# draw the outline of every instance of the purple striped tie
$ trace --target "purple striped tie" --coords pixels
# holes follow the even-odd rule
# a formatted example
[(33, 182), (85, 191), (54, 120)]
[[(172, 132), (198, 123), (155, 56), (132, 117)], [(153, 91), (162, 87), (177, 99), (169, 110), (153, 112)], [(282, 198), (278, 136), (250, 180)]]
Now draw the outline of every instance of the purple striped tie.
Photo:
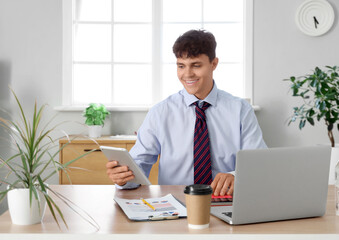
[(206, 122), (205, 110), (211, 105), (205, 101), (201, 109), (200, 107), (199, 109), (198, 102), (193, 103), (196, 107), (196, 118), (194, 138), (194, 184), (211, 184), (212, 180), (211, 162), (210, 149), (209, 141), (208, 130)]

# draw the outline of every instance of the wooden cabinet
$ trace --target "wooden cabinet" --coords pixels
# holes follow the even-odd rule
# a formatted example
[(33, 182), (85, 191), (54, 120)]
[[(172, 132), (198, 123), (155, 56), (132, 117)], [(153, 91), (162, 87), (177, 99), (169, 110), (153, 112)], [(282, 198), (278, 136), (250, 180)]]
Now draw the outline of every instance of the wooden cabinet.
[[(60, 163), (63, 164), (91, 150), (95, 149), (95, 151), (69, 165), (69, 169), (68, 173), (70, 180), (64, 172), (59, 173), (59, 183), (62, 184), (71, 184), (112, 184), (112, 181), (108, 177), (106, 173), (106, 167), (107, 159), (99, 149), (99, 145), (125, 148), (129, 151), (135, 144), (135, 140), (113, 139), (106, 137), (102, 137), (94, 140), (96, 140), (97, 144), (92, 140), (85, 138), (76, 138), (69, 143), (66, 138), (59, 140), (60, 148), (64, 148), (60, 152)], [(158, 184), (158, 161), (152, 168), (149, 178), (152, 184)]]

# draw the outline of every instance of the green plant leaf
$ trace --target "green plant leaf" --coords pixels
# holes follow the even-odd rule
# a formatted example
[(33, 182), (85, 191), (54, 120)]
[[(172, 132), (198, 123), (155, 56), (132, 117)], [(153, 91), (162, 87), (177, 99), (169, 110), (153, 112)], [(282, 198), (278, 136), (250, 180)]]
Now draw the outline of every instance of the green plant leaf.
[(315, 87), (317, 86), (317, 80), (315, 79), (313, 79), (310, 84), (310, 86)]
[(324, 111), (326, 108), (326, 103), (327, 102), (324, 101), (320, 102), (320, 103), (319, 107), (320, 111)]
[(315, 111), (311, 108), (309, 111), (309, 117), (313, 117), (315, 113)]
[(313, 118), (307, 118), (307, 121), (313, 126), (314, 126), (314, 122)]
[(305, 125), (306, 121), (304, 120), (300, 120), (299, 127), (300, 131)]
[[(65, 205), (66, 205), (71, 209), (77, 214), (83, 218), (83, 219), (94, 227), (98, 230), (100, 229), (100, 227), (98, 223), (85, 211), (79, 207), (69, 199), (67, 198), (63, 195), (55, 191), (54, 192), (51, 188), (47, 188), (60, 199), (62, 200)], [(83, 213), (80, 213), (81, 212)]]

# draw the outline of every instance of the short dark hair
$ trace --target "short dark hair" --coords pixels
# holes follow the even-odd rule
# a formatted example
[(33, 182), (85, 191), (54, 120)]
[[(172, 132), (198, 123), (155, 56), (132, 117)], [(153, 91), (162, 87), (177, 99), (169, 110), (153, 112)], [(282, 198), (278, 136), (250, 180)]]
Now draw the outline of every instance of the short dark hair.
[(173, 52), (177, 58), (187, 57), (189, 58), (198, 56), (202, 54), (206, 54), (209, 58), (210, 62), (216, 57), (215, 49), (217, 44), (215, 38), (213, 34), (204, 30), (190, 30), (185, 33), (178, 38), (175, 42), (173, 46)]

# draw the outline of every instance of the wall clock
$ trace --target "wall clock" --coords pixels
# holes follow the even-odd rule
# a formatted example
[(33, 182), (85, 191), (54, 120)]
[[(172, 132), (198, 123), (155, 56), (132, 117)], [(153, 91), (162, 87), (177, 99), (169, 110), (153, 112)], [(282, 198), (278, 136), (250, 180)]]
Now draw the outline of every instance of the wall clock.
[(325, 0), (305, 0), (297, 9), (295, 18), (296, 24), (301, 31), (305, 34), (312, 36), (319, 36), (324, 34), (329, 31), (332, 26), (334, 22), (334, 12), (333, 8), (330, 3)]

